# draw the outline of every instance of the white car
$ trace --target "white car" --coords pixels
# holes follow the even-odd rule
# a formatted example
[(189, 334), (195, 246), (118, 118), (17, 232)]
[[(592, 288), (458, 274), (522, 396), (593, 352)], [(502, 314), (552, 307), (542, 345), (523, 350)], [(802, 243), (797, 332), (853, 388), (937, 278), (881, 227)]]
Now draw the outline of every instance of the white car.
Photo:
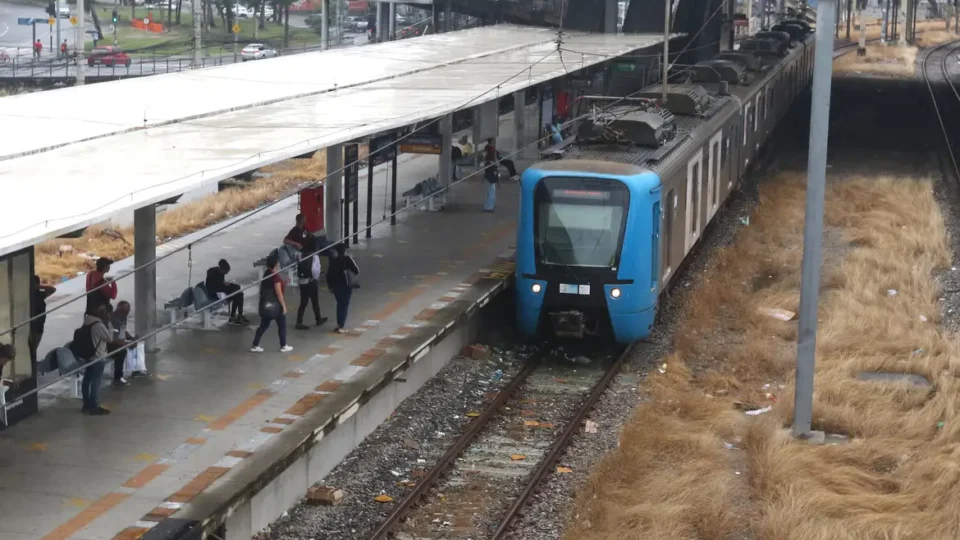
[(70, 17), (70, 9), (69, 7), (65, 5), (61, 5), (59, 8), (58, 13), (58, 17), (62, 19), (66, 19)]
[(251, 16), (251, 12), (245, 7), (238, 4), (233, 7), (234, 13), (238, 19), (247, 19)]
[(267, 4), (264, 8), (264, 14), (266, 18), (268, 18), (273, 17), (274, 13), (274, 10), (272, 6), (268, 5)]
[(254, 44), (249, 44), (242, 49), (241, 56), (242, 61), (255, 60), (277, 57), (280, 54), (274, 49), (264, 44), (252, 43)]

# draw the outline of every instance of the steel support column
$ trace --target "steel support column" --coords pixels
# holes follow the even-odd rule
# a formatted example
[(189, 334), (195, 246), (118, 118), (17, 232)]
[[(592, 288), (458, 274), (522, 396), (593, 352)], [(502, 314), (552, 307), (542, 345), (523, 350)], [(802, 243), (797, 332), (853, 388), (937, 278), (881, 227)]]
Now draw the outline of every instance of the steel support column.
[(441, 150), (439, 158), (439, 181), (441, 185), (445, 187), (450, 184), (452, 173), (452, 130), (452, 114), (447, 114), (440, 118)]
[[(134, 264), (137, 269), (134, 278), (134, 308), (135, 330), (137, 336), (143, 336), (154, 330), (156, 323), (156, 267), (154, 263), (156, 258), (156, 210), (155, 205), (150, 205), (134, 210)], [(156, 336), (151, 336), (145, 340), (145, 348), (149, 351), (156, 351)]]
[(326, 162), (327, 177), (325, 181), (324, 197), (325, 213), (325, 227), (328, 241), (332, 243), (343, 239), (342, 222), (343, 174), (343, 146), (339, 144), (326, 148)]

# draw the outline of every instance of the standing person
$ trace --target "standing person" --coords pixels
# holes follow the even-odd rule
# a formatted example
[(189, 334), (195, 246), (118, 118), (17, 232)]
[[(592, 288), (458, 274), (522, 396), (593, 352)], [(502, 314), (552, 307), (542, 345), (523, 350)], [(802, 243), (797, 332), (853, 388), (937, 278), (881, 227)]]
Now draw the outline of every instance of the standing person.
[(40, 277), (34, 274), (32, 282), (31, 317), (29, 339), (29, 344), (32, 363), (36, 363), (37, 359), (37, 350), (44, 331), (46, 315), (46, 299), (56, 292), (56, 288), (42, 285)]
[(260, 284), (260, 298), (259, 309), (261, 320), (250, 351), (256, 353), (263, 352), (263, 348), (259, 346), (260, 340), (272, 321), (276, 321), (278, 329), (279, 340), (281, 345), (280, 352), (288, 352), (294, 349), (286, 343), (286, 317), (287, 309), (284, 296), (284, 283), (279, 274), (280, 269), (279, 260), (275, 254), (270, 254), (267, 259), (267, 268), (264, 272), (263, 279)]
[(41, 56), (42, 48), (43, 48), (42, 43), (40, 39), (37, 39), (34, 44), (33, 46), (34, 50), (34, 57), (39, 60)]
[(484, 177), (488, 183), (487, 194), (484, 209), (485, 212), (493, 212), (495, 207), (497, 183), (499, 182), (499, 170), (495, 161), (486, 160), (484, 164)]
[[(217, 266), (209, 268), (206, 275), (205, 286), (209, 295), (216, 297), (217, 293), (222, 293), (230, 297), (230, 316), (227, 324), (236, 325), (244, 325), (250, 322), (244, 315), (244, 295), (241, 291), (241, 286), (230, 280), (227, 280), (227, 275), (232, 270), (227, 260), (221, 259)], [(229, 296), (235, 293), (237, 293), (233, 296)]]
[(346, 255), (347, 246), (345, 241), (336, 245), (337, 257), (331, 261), (327, 274), (327, 283), (336, 300), (337, 326), (334, 332), (342, 334), (346, 333), (345, 325), (353, 289), (357, 288), (356, 278), (359, 274), (359, 269), (352, 257)]
[(316, 326), (320, 326), (326, 322), (327, 318), (321, 316), (319, 304), (319, 280), (321, 273), (321, 266), (320, 259), (317, 253), (317, 241), (311, 236), (304, 246), (304, 254), (313, 254), (301, 260), (298, 264), (297, 270), (300, 293), (300, 300), (295, 328), (303, 330), (309, 328), (303, 324), (303, 319), (308, 303), (312, 303)]
[(80, 362), (84, 364), (89, 364), (85, 369), (81, 386), (83, 401), (82, 412), (95, 416), (110, 414), (110, 411), (99, 405), (99, 394), (104, 368), (104, 361), (110, 346), (123, 346), (123, 342), (114, 339), (112, 330), (109, 326), (108, 317), (108, 304), (100, 304), (91, 312), (85, 314), (83, 326), (75, 331), (73, 340), (71, 344), (71, 350)]
[(461, 151), (463, 156), (468, 156), (472, 155), (474, 151), (474, 147), (470, 142), (468, 136), (464, 135), (459, 139), (459, 143)]
[(506, 157), (496, 149), (493, 138), (488, 138), (485, 154), (485, 161), (492, 162), (497, 166), (502, 165), (506, 168), (512, 180), (518, 180), (518, 175), (514, 161)]
[[(114, 261), (108, 258), (103, 257), (96, 260), (96, 269), (87, 274), (86, 279), (87, 302), (86, 313), (93, 313), (100, 304), (105, 305), (116, 299), (117, 295), (117, 284), (111, 279), (106, 278), (105, 274), (109, 272)], [(101, 287), (105, 282), (108, 285)]]
[(295, 226), (291, 229), (283, 240), (283, 244), (293, 247), (302, 252), (304, 244), (310, 234), (305, 228), (306, 220), (304, 214), (297, 214), (295, 220)]
[(68, 40), (64, 39), (60, 46), (60, 55), (63, 59), (67, 57), (68, 50), (67, 41)]

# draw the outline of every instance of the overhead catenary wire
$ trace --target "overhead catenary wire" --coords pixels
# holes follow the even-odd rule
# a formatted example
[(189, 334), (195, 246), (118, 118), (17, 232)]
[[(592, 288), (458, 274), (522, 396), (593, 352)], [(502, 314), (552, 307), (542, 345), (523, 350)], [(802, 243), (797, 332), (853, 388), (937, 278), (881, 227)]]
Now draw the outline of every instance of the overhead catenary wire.
[[(359, 234), (365, 232), (367, 229), (382, 225), (391, 217), (402, 213), (426, 201), (446, 192), (450, 188), (471, 178), (483, 174), (483, 168), (449, 184), (444, 190), (422, 197), (414, 202), (407, 205), (379, 221), (355, 232)], [(108, 360), (112, 357), (108, 354), (81, 365), (60, 375), (53, 380), (19, 395), (17, 399), (23, 399), (48, 388), (69, 377), (79, 373), (91, 365)], [(164, 325), (127, 343), (124, 347), (130, 347), (141, 343), (166, 331), (174, 329), (188, 320), (203, 314), (201, 309), (185, 315), (184, 319)], [(300, 261), (295, 261), (290, 264), (280, 268), (277, 272), (262, 276), (253, 282), (222, 298), (215, 304), (226, 304), (233, 298), (260, 284), (278, 274), (296, 267)], [(510, 158), (521, 153), (528, 147), (537, 146), (542, 142), (547, 140), (551, 137), (548, 135), (530, 142), (505, 157)], [(609, 109), (643, 91), (639, 90), (610, 103), (604, 108)], [(587, 113), (562, 123), (564, 128), (592, 115)], [(336, 242), (304, 256), (309, 257), (321, 254), (334, 247)], [(84, 297), (79, 295), (74, 300)]]

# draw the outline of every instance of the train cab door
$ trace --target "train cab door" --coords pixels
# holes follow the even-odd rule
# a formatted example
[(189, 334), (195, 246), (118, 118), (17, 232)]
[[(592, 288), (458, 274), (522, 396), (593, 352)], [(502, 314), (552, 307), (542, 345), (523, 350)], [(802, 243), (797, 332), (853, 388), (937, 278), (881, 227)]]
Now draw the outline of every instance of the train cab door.
[(723, 131), (721, 128), (710, 140), (708, 151), (708, 190), (707, 223), (713, 218), (719, 207), (720, 195), (721, 169), (721, 146), (723, 138)]
[(685, 218), (685, 230), (684, 255), (686, 255), (699, 238), (702, 226), (701, 219), (702, 183), (702, 172), (703, 150), (701, 149), (687, 162), (686, 202), (684, 210)]

